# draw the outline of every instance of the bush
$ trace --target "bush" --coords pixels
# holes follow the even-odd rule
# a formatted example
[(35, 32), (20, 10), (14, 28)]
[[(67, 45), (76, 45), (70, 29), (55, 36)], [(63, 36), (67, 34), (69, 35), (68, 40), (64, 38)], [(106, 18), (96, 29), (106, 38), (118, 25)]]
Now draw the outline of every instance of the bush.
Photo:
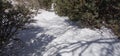
[(40, 8), (38, 0), (12, 0), (17, 3), (15, 3), (16, 5), (25, 6), (32, 9), (39, 9)]
[(24, 29), (25, 25), (31, 23), (33, 20), (32, 21), (31, 16), (32, 12), (29, 12), (31, 11), (23, 6), (18, 6), (14, 7), (11, 3), (6, 0), (0, 0), (0, 42), (1, 40), (0, 45), (0, 50), (1, 48), (2, 47), (8, 44), (11, 39), (14, 39), (14, 37), (17, 33), (18, 31)]
[(53, 0), (38, 0), (40, 7), (41, 8), (47, 10), (51, 9), (52, 1)]
[(25, 6), (29, 8), (35, 9), (36, 10), (43, 9), (47, 10), (51, 9), (52, 1), (53, 0), (13, 0), (14, 2), (18, 2), (16, 4), (18, 5)]
[(55, 10), (56, 14), (57, 14), (61, 16), (67, 16), (71, 19), (70, 20), (77, 22), (79, 26), (84, 27), (95, 28), (99, 28), (103, 26), (104, 26), (113, 30), (114, 33), (119, 37), (120, 37), (120, 1), (118, 0), (56, 0), (55, 3)]

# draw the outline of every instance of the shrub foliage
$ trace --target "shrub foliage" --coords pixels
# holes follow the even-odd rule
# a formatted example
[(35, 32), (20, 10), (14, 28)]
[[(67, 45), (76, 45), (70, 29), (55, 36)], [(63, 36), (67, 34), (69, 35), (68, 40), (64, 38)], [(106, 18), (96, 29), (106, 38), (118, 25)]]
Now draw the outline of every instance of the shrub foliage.
[(100, 27), (104, 26), (113, 30), (114, 33), (120, 37), (120, 1), (118, 0), (55, 0), (55, 10), (56, 14), (60, 15), (61, 16), (67, 16), (71, 19), (70, 20), (77, 22), (79, 26), (84, 27), (96, 28), (100, 28)]
[(52, 1), (53, 0), (38, 0), (40, 7), (41, 8), (47, 10), (51, 9)]
[(15, 1), (19, 4), (17, 5), (20, 5), (28, 7), (34, 9), (38, 9), (36, 10), (40, 9), (44, 9), (47, 10), (51, 9), (52, 1), (53, 0), (13, 0)]
[(32, 12), (29, 12), (31, 11), (23, 6), (16, 6), (14, 7), (11, 3), (6, 0), (0, 0), (0, 50), (1, 48), (1, 47), (9, 43), (10, 40), (13, 39), (13, 38), (19, 30), (23, 30), (21, 29), (25, 28), (25, 25), (33, 21), (31, 18), (31, 16)]

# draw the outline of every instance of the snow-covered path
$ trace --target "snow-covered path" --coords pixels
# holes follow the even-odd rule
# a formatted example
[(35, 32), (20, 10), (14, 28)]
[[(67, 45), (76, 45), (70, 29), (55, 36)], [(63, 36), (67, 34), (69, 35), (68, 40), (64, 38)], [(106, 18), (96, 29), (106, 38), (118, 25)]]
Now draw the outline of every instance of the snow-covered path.
[(29, 25), (32, 29), (26, 30), (21, 32), (18, 36), (20, 36), (24, 43), (25, 41), (26, 45), (22, 51), (21, 53), (20, 51), (20, 56), (120, 56), (120, 44), (119, 40), (115, 39), (115, 36), (111, 33), (109, 29), (103, 28), (100, 30), (92, 30), (88, 28), (81, 29), (76, 26), (75, 26), (70, 22), (69, 21), (67, 17), (61, 17), (57, 16), (54, 12), (50, 12), (42, 10), (40, 15), (39, 13), (34, 19), (38, 21)]

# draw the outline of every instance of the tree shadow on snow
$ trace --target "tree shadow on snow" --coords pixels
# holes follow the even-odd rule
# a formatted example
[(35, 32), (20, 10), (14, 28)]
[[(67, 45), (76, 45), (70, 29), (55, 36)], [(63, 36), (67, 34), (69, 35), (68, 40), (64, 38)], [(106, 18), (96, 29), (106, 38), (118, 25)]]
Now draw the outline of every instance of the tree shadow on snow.
[(77, 27), (78, 27), (76, 23), (77, 22), (72, 21), (68, 19), (66, 19), (63, 21), (70, 25)]
[[(80, 49), (79, 52), (78, 56), (83, 56), (84, 55), (85, 56), (85, 52), (92, 46), (95, 46), (96, 44), (100, 46), (103, 45), (106, 45), (102, 47), (103, 48), (99, 47), (101, 48), (100, 51), (97, 52), (100, 52), (99, 56), (113, 56), (117, 55), (115, 56), (120, 56), (119, 52), (120, 53), (119, 49), (120, 51), (120, 47), (119, 43), (120, 45), (120, 40), (119, 40), (115, 38), (103, 38), (105, 39), (100, 39), (89, 41), (80, 41), (73, 43), (64, 43), (58, 44), (54, 46), (53, 46), (47, 50), (50, 50), (52, 48), (57, 48), (57, 50), (52, 54), (47, 55), (50, 56), (61, 56), (61, 54), (66, 53), (72, 53), (72, 56), (75, 56), (76, 55), (75, 51), (79, 49)], [(68, 44), (62, 47), (57, 47), (60, 46), (63, 44)], [(107, 47), (104, 47), (106, 46), (107, 44)], [(99, 48), (98, 46), (97, 48)], [(96, 49), (95, 47), (94, 49)], [(116, 52), (118, 53), (115, 53)]]
[[(21, 31), (19, 35), (18, 33), (18, 36), (17, 36), (19, 40), (20, 41), (12, 41), (13, 43), (5, 50), (9, 50), (7, 51), (5, 56), (42, 56), (42, 52), (45, 50), (45, 46), (47, 46), (55, 37), (51, 35), (46, 34), (43, 32), (47, 31), (41, 27), (32, 27), (34, 28), (23, 30), (25, 31)], [(12, 46), (11, 48), (9, 47)]]
[(20, 54), (19, 52), (20, 55), (18, 56), (32, 56), (30, 55), (35, 56), (42, 56), (42, 52), (45, 51), (45, 47), (55, 38), (57, 38), (51, 35), (46, 34), (43, 32), (47, 31), (40, 27), (36, 27), (38, 28), (34, 28), (30, 30), (26, 31), (22, 33), (24, 35), (21, 35), (23, 39), (21, 39), (25, 42), (26, 42), (24, 49)]

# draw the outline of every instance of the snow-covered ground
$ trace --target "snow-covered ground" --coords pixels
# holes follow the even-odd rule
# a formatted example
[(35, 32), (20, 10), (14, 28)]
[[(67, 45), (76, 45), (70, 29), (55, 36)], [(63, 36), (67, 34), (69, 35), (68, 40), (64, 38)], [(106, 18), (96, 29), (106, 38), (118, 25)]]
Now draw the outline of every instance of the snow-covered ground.
[(110, 30), (105, 28), (101, 28), (100, 30), (96, 29), (97, 30), (92, 30), (88, 28), (85, 28), (81, 29), (76, 26), (71, 22), (69, 21), (67, 17), (61, 17), (57, 16), (54, 12), (49, 12), (44, 10), (40, 10), (41, 13), (37, 15), (34, 19), (37, 20), (36, 23), (32, 23), (28, 26), (32, 28), (28, 30), (26, 30), (21, 32), (18, 36), (21, 37), (22, 41), (26, 43), (24, 49), (23, 48), (19, 54), (21, 56), (120, 56), (120, 44), (119, 40), (115, 39), (115, 37), (111, 32)]

